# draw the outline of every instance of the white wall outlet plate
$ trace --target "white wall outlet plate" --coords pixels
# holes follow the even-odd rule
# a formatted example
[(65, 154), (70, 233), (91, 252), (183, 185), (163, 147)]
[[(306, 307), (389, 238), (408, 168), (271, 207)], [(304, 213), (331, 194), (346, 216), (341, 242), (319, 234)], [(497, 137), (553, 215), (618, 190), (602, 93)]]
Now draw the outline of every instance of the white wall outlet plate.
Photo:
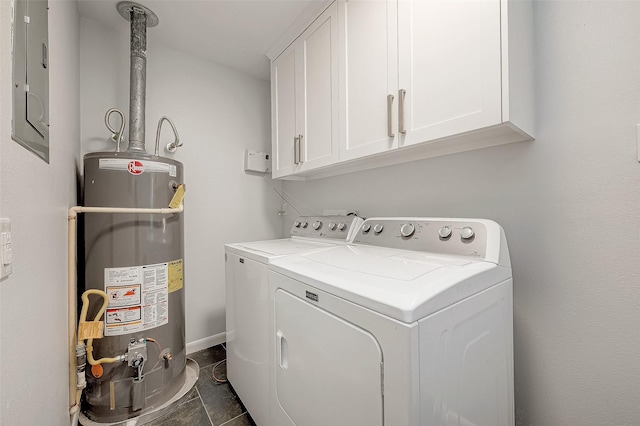
[(1, 218), (0, 221), (0, 279), (12, 274), (12, 264), (13, 258), (11, 244), (11, 226), (10, 219)]

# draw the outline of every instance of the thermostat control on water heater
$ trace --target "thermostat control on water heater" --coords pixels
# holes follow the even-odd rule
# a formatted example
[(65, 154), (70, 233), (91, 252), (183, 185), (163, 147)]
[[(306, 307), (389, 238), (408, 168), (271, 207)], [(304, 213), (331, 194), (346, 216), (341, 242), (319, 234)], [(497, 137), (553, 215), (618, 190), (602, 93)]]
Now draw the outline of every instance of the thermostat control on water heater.
[(245, 171), (265, 173), (270, 170), (271, 159), (269, 154), (267, 153), (250, 150), (245, 150), (244, 167)]

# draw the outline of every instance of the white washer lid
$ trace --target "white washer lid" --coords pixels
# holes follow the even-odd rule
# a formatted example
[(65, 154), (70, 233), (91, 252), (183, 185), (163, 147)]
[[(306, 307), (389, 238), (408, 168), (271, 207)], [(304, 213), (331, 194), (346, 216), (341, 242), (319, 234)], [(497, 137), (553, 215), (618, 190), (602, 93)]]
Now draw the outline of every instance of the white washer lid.
[(420, 252), (413, 252), (397, 249), (393, 249), (361, 245), (363, 246), (347, 246), (338, 251), (324, 251), (305, 255), (306, 259), (336, 268), (403, 281), (410, 281), (444, 266), (463, 266), (472, 262), (466, 259), (449, 259)]
[(362, 245), (338, 246), (317, 252), (293, 255), (275, 259), (271, 263), (271, 270), (401, 321), (411, 323), (512, 277), (511, 270), (491, 262), (471, 259), (459, 256), (450, 256)]
[(242, 256), (246, 256), (253, 260), (264, 263), (268, 263), (271, 258), (311, 251), (319, 250), (335, 246), (335, 244), (326, 243), (310, 240), (306, 240), (287, 238), (288, 239), (269, 240), (229, 244), (225, 245), (226, 251), (232, 253)]

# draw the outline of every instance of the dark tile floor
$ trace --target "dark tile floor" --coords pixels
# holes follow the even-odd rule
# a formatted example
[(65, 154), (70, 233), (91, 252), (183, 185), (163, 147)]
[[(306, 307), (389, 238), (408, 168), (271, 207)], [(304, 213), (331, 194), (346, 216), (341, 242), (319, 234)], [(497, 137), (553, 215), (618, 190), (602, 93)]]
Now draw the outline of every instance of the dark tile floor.
[[(149, 426), (256, 426), (239, 399), (228, 383), (219, 383), (213, 380), (212, 373), (213, 366), (226, 358), (226, 351), (224, 345), (219, 345), (188, 355), (199, 364), (200, 370), (198, 381), (185, 400), (172, 411), (157, 419), (145, 425)], [(216, 369), (216, 378), (221, 379), (226, 379), (226, 363), (222, 363)]]

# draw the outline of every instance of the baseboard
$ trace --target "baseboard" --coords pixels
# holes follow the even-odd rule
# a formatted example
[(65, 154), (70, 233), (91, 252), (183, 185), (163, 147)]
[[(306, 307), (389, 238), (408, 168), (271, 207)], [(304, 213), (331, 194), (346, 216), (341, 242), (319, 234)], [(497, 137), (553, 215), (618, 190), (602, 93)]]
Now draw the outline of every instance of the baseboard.
[(194, 341), (186, 343), (186, 347), (187, 355), (207, 348), (221, 344), (226, 342), (226, 334), (227, 333), (223, 332), (218, 334)]

